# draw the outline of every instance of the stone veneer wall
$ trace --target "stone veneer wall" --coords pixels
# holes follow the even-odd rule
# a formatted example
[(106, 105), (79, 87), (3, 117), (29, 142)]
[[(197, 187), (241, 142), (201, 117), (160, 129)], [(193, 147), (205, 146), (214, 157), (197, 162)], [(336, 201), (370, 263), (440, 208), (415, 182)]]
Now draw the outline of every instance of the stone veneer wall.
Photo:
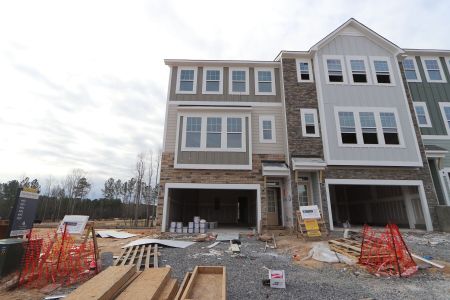
[(262, 154), (252, 156), (252, 170), (209, 170), (187, 169), (174, 169), (174, 153), (163, 153), (161, 161), (160, 184), (160, 193), (158, 199), (157, 216), (157, 225), (160, 226), (162, 221), (165, 187), (165, 183), (197, 183), (220, 184), (261, 184), (260, 194), (261, 198), (261, 223), (263, 227), (266, 223), (267, 219), (266, 215), (267, 209), (267, 205), (265, 192), (264, 179), (262, 175), (262, 161), (285, 161), (284, 155)]

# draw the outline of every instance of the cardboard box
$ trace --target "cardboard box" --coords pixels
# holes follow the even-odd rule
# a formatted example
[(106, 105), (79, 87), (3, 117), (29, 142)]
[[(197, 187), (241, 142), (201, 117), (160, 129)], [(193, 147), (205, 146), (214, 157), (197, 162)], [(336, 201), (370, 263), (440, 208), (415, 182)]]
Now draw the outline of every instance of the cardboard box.
[(269, 270), (270, 287), (273, 288), (286, 288), (285, 278), (285, 274), (284, 270)]

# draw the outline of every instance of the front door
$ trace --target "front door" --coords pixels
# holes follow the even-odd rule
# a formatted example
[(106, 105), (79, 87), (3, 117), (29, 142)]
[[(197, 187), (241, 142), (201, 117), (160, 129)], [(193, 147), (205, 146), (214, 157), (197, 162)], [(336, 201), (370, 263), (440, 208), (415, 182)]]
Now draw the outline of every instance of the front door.
[(268, 207), (267, 218), (267, 222), (269, 226), (275, 226), (280, 225), (279, 222), (279, 207), (280, 203), (279, 194), (279, 188), (275, 187), (268, 187), (267, 190), (267, 201)]
[(298, 200), (299, 206), (306, 206), (311, 205), (313, 204), (312, 197), (311, 184), (310, 177), (305, 175), (306, 176), (299, 176), (298, 179), (297, 184)]

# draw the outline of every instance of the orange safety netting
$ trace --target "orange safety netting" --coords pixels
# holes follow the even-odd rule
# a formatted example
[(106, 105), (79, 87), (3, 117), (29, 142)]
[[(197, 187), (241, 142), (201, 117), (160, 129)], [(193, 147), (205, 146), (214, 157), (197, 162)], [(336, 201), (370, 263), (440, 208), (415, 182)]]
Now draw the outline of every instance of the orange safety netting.
[(366, 266), (369, 271), (376, 274), (392, 276), (409, 276), (415, 273), (418, 269), (418, 268), (412, 257), (410, 252), (405, 243), (399, 230), (397, 225), (393, 224), (388, 224), (383, 231), (374, 231), (370, 226), (365, 225), (363, 229), (363, 237), (360, 256), (359, 263)]
[(41, 287), (51, 283), (58, 283), (62, 285), (69, 285), (86, 280), (93, 276), (96, 267), (94, 247), (92, 240), (88, 241), (78, 241), (66, 232), (59, 233), (56, 231), (53, 233), (48, 233), (47, 236), (39, 236), (35, 234), (30, 234), (27, 243), (24, 244), (25, 249), (21, 269), (19, 273), (19, 286), (36, 287)]

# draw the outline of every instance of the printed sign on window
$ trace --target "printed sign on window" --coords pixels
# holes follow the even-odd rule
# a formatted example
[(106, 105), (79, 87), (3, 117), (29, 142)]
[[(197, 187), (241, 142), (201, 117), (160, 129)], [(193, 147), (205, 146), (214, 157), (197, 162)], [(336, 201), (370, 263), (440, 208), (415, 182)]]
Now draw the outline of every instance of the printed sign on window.
[(321, 219), (321, 217), (318, 206), (316, 205), (312, 205), (310, 206), (300, 206), (300, 212), (303, 220), (308, 219)]

